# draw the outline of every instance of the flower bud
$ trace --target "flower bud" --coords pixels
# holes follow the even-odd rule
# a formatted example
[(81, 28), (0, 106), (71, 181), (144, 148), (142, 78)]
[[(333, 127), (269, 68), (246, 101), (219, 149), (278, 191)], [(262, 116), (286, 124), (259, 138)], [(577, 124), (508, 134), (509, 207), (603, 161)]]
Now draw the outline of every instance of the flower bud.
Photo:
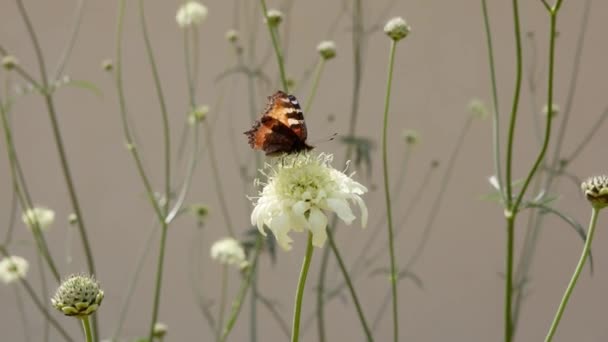
[(414, 145), (418, 144), (420, 140), (420, 136), (418, 132), (414, 130), (405, 130), (403, 133), (403, 138), (408, 145)]
[(113, 61), (110, 59), (106, 59), (101, 62), (101, 66), (104, 71), (109, 72), (113, 70), (114, 66)]
[(68, 215), (68, 223), (71, 225), (76, 225), (78, 222), (78, 218), (76, 214), (74, 213), (72, 213)]
[(161, 339), (166, 335), (168, 330), (168, 326), (165, 324), (161, 322), (156, 322), (153, 328), (153, 337)]
[(394, 18), (389, 20), (386, 24), (384, 28), (384, 32), (395, 42), (400, 40), (406, 37), (410, 33), (411, 29), (403, 18), (399, 17)]
[(481, 100), (474, 98), (469, 102), (468, 107), (469, 111), (476, 117), (483, 120), (487, 118), (489, 116), (488, 111), (485, 105)]
[(239, 36), (238, 31), (234, 30), (235, 29), (231, 29), (226, 32), (225, 36), (228, 41), (232, 43), (236, 43), (238, 40)]
[(214, 243), (211, 248), (210, 253), (211, 257), (219, 262), (223, 264), (230, 265), (236, 265), (240, 267), (245, 267), (247, 263), (245, 252), (240, 242), (233, 238), (228, 237), (219, 240)]
[(269, 25), (270, 26), (275, 27), (279, 25), (282, 22), (283, 18), (283, 13), (280, 11), (275, 9), (272, 9), (268, 10), (266, 15), (267, 19), (266, 20)]
[[(558, 114), (560, 109), (558, 105), (554, 103), (552, 105), (551, 115), (554, 117)], [(548, 114), (549, 110), (549, 106), (546, 104), (545, 104), (542, 110), (542, 114), (545, 116)]]
[(334, 58), (336, 55), (336, 46), (335, 42), (331, 41), (323, 41), (318, 44), (317, 49), (317, 50), (323, 59), (328, 60)]
[(193, 125), (194, 124), (198, 122), (202, 122), (205, 119), (209, 112), (210, 108), (206, 105), (202, 105), (193, 110), (189, 115), (188, 120), (189, 124)]
[(15, 57), (11, 55), (7, 55), (3, 57), (1, 61), (2, 66), (7, 70), (13, 70), (19, 63), (18, 59)]
[(52, 305), (67, 316), (74, 316), (78, 317), (89, 316), (97, 310), (103, 299), (104, 293), (100, 288), (98, 283), (92, 276), (81, 274), (74, 274), (62, 282), (51, 301)]
[(581, 187), (583, 192), (587, 199), (595, 209), (601, 209), (608, 206), (608, 176), (604, 175), (599, 176), (591, 177), (582, 183)]
[(196, 1), (188, 1), (179, 8), (176, 15), (176, 20), (178, 24), (181, 28), (189, 28), (187, 27), (197, 26), (205, 20), (208, 14), (208, 10), (205, 6), (200, 3)]

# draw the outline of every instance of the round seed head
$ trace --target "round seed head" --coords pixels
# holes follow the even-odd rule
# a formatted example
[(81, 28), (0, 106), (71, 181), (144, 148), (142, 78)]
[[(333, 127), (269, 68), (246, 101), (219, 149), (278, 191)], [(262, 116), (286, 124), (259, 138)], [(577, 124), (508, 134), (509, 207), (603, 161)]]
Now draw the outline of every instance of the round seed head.
[(104, 293), (100, 288), (98, 283), (92, 276), (81, 274), (76, 274), (69, 277), (61, 283), (55, 294), (51, 300), (53, 306), (67, 316), (74, 316), (78, 317), (89, 316), (97, 310), (103, 299)]
[(601, 209), (608, 206), (608, 176), (604, 175), (599, 176), (591, 177), (582, 183), (581, 187), (587, 199), (595, 209)]
[(328, 60), (334, 58), (336, 55), (336, 46), (335, 42), (331, 41), (323, 41), (318, 44), (317, 49), (317, 50), (323, 59)]
[(394, 18), (389, 20), (386, 24), (384, 28), (384, 32), (394, 41), (398, 41), (406, 37), (410, 33), (411, 29), (403, 18), (399, 17)]
[(283, 18), (283, 14), (281, 11), (274, 9), (270, 9), (267, 13), (267, 23), (271, 26), (275, 27), (279, 25), (282, 22)]

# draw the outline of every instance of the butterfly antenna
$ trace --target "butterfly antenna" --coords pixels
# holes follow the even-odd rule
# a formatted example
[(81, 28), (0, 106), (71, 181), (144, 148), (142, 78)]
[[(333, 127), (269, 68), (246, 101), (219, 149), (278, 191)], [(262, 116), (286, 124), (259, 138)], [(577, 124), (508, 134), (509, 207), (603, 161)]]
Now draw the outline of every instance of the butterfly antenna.
[(332, 134), (323, 138), (315, 140), (312, 143), (315, 145), (321, 143), (327, 142), (335, 140), (338, 135), (338, 133), (336, 132)]

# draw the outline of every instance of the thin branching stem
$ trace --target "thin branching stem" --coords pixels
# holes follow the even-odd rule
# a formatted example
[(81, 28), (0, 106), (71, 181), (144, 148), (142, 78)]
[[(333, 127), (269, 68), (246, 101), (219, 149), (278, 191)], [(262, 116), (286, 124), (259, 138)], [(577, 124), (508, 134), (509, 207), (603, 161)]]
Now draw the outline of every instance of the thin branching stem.
[(300, 274), (296, 293), (292, 327), (292, 331), (291, 342), (298, 342), (300, 337), (300, 323), (302, 303), (305, 286), (306, 281), (309, 268), (312, 258), (313, 249), (312, 240), (313, 237), (311, 232), (309, 232), (308, 237), (306, 250)]
[(310, 111), (315, 96), (317, 92), (318, 86), (322, 73), (324, 69), (326, 59), (321, 57), (318, 61), (315, 69), (312, 86), (307, 99), (304, 109), (305, 114), (310, 115)]
[(271, 37), (273, 47), (276, 55), (277, 63), (279, 68), (282, 85), (284, 91), (289, 93), (289, 89), (287, 79), (287, 77), (284, 64), (283, 53), (280, 46), (280, 42), (278, 38), (278, 33), (276, 29), (270, 22), (268, 19), (268, 11), (267, 6), (265, 0), (260, 0), (267, 27), (268, 27), (269, 33)]

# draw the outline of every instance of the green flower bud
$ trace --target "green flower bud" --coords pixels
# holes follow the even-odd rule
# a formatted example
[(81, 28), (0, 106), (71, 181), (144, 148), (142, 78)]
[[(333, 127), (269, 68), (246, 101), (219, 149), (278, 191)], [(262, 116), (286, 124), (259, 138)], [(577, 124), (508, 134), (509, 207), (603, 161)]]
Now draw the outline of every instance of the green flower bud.
[(105, 59), (107, 60), (103, 60), (101, 64), (103, 70), (109, 72), (113, 70), (114, 66), (113, 61), (110, 59)]
[(279, 25), (282, 22), (283, 18), (283, 13), (280, 11), (275, 9), (271, 9), (267, 11), (267, 22), (270, 26), (275, 27)]
[(399, 17), (394, 18), (389, 20), (386, 24), (384, 28), (384, 32), (394, 41), (398, 41), (406, 37), (410, 33), (411, 29), (403, 18)]
[(228, 41), (232, 43), (236, 43), (238, 40), (239, 36), (238, 31), (234, 30), (235, 29), (231, 29), (226, 32), (225, 36)]
[(156, 322), (153, 328), (153, 337), (158, 338), (162, 338), (166, 335), (168, 330), (168, 326), (165, 324), (161, 322)]
[(336, 55), (336, 44), (332, 41), (323, 41), (318, 44), (317, 49), (317, 50), (323, 59), (328, 60), (334, 58)]
[(403, 138), (408, 145), (414, 145), (420, 142), (420, 136), (418, 132), (414, 130), (404, 130), (403, 134)]
[(7, 70), (13, 70), (18, 64), (19, 66), (19, 62), (17, 58), (11, 55), (7, 55), (3, 57), (1, 61), (2, 66)]
[(104, 293), (100, 288), (98, 283), (92, 276), (81, 274), (76, 274), (69, 277), (61, 283), (54, 296), (51, 300), (53, 306), (67, 316), (74, 316), (78, 317), (89, 316), (97, 310), (103, 299)]
[(210, 110), (209, 106), (205, 105), (202, 105), (193, 110), (189, 115), (188, 120), (189, 124), (193, 125), (194, 124), (198, 122), (202, 122), (206, 117), (208, 114)]

